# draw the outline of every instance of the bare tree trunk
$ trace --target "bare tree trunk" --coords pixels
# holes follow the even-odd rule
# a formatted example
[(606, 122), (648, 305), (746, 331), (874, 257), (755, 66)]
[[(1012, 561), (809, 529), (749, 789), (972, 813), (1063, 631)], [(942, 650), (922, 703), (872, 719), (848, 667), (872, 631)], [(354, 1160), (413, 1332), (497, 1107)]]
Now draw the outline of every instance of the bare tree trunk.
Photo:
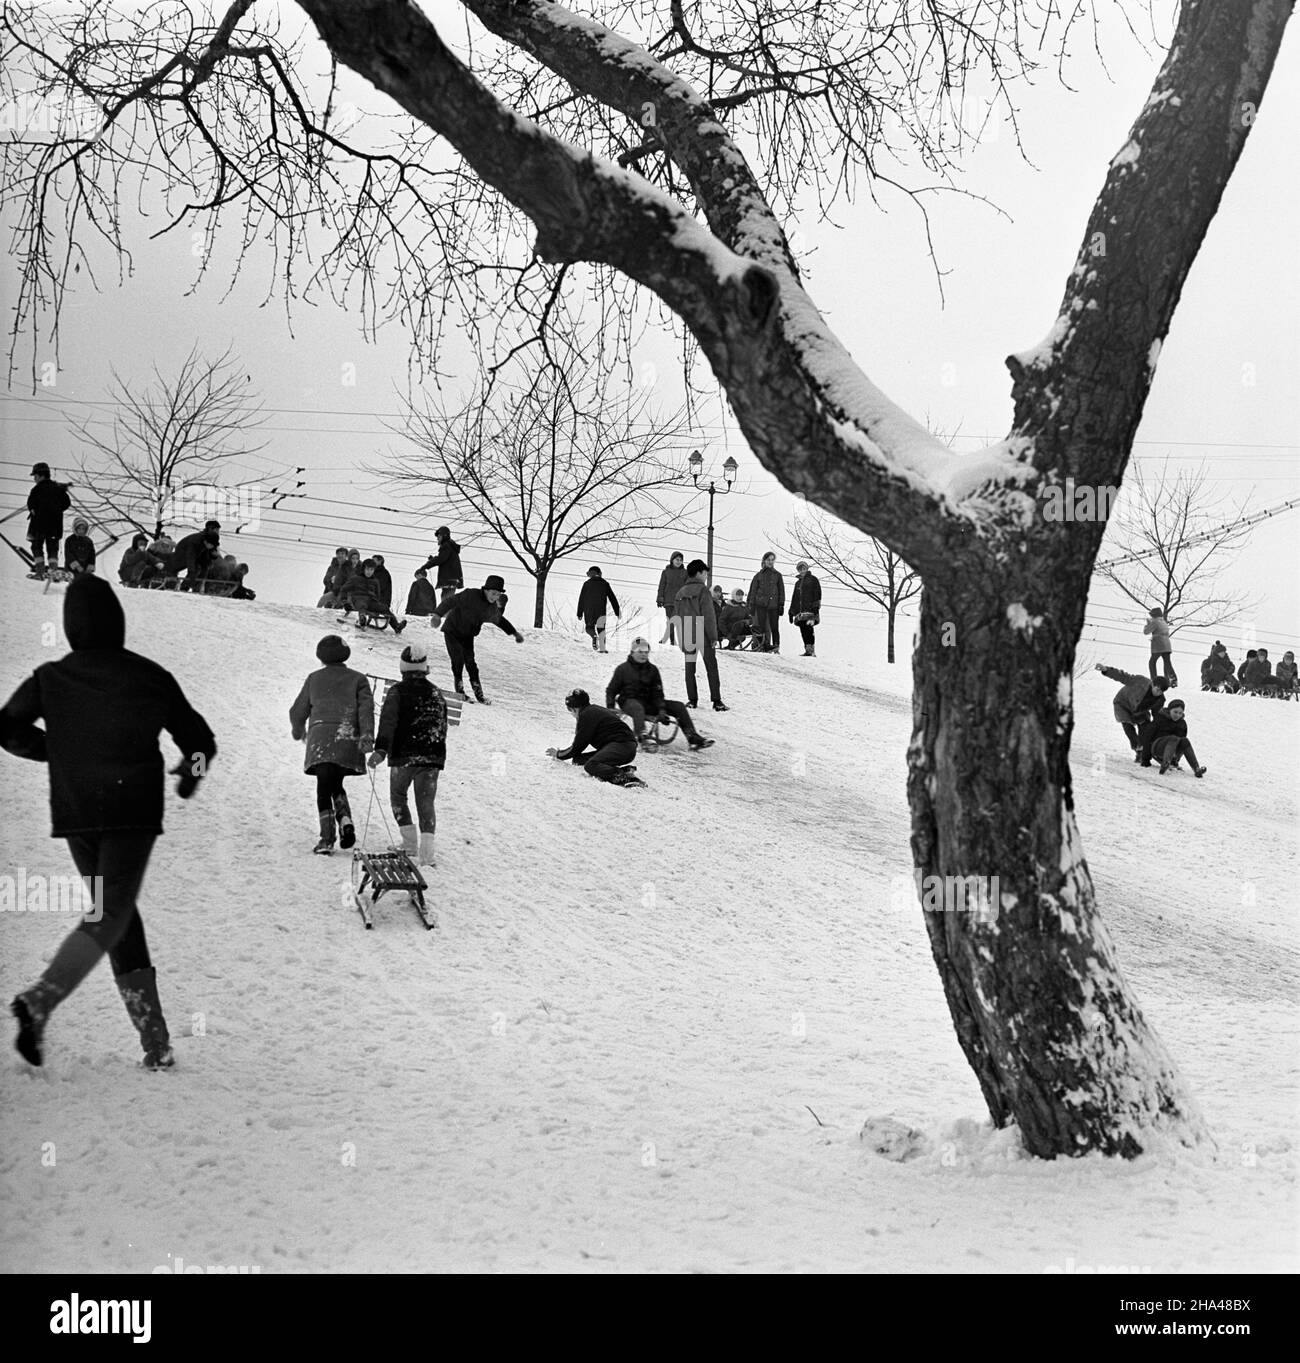
[(536, 574), (535, 601), (533, 628), (538, 629), (543, 628), (546, 584), (549, 571), (549, 565), (538, 567)]
[(894, 664), (896, 660), (895, 655), (895, 626), (896, 606), (892, 604), (887, 608), (887, 664)]

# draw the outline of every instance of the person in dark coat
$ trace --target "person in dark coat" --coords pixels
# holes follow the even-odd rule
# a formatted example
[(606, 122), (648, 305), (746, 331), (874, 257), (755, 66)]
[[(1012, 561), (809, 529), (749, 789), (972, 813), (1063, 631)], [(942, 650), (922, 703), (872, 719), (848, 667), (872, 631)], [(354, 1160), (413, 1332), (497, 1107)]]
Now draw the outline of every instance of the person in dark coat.
[(1259, 648), (1253, 658), (1249, 657), (1241, 675), (1242, 687), (1249, 691), (1258, 691), (1266, 689), (1274, 685), (1270, 660), (1266, 648)]
[(94, 573), (96, 558), (95, 545), (89, 536), (89, 522), (83, 518), (77, 518), (73, 523), (73, 534), (67, 537), (64, 543), (64, 566), (67, 571), (77, 574), (89, 572)]
[(149, 537), (143, 533), (138, 533), (132, 537), (130, 546), (123, 556), (119, 568), (119, 577), (122, 583), (129, 587), (141, 586), (164, 571), (165, 558), (149, 549)]
[(1297, 676), (1297, 667), (1294, 651), (1287, 651), (1282, 660), (1278, 663), (1275, 676), (1276, 683), (1283, 695), (1288, 696), (1298, 689)]
[(578, 599), (577, 616), (584, 621), (585, 628), (592, 641), (592, 648), (601, 653), (606, 653), (606, 622), (608, 609), (612, 609), (616, 618), (620, 618), (620, 606), (612, 587), (604, 580), (601, 569), (595, 565), (589, 569)]
[(736, 588), (718, 616), (718, 630), (720, 641), (728, 650), (734, 650), (752, 631), (752, 614), (746, 603), (744, 589)]
[(435, 537), (438, 543), (438, 550), (426, 560), (425, 570), (437, 566), (436, 584), (442, 602), (446, 602), (464, 587), (463, 574), (460, 557), (460, 546), (452, 539), (449, 527), (441, 526), (435, 530)]
[[(629, 766), (637, 751), (636, 741), (628, 727), (612, 710), (592, 704), (587, 692), (577, 688), (565, 698), (566, 709), (577, 719), (573, 742), (565, 749), (547, 749), (548, 755), (582, 765), (587, 774), (599, 780), (616, 784), (644, 784), (635, 777), (635, 768)], [(587, 756), (588, 748), (595, 750)]]
[(493, 624), (522, 644), (524, 636), (502, 615), (496, 616), (497, 599), (504, 594), (504, 582), (500, 576), (490, 575), (481, 589), (467, 589), (441, 601), (433, 612), (433, 619), (440, 625), (452, 667), (455, 693), (463, 699), (469, 699), (463, 689), (463, 674), (468, 673), (475, 698), (479, 703), (490, 704), (483, 693), (474, 650), (474, 641), (485, 624)]
[(627, 660), (616, 668), (606, 689), (606, 707), (612, 711), (616, 706), (632, 719), (635, 736), (639, 744), (643, 739), (646, 717), (675, 719), (692, 749), (698, 750), (712, 745), (713, 741), (697, 733), (687, 707), (680, 702), (666, 700), (660, 671), (649, 659), (651, 647), (647, 639), (640, 637), (634, 640)]
[(1096, 669), (1106, 677), (1125, 683), (1113, 698), (1113, 710), (1115, 718), (1120, 724), (1131, 747), (1137, 755), (1136, 760), (1141, 761), (1139, 729), (1163, 708), (1165, 693), (1170, 684), (1161, 679), (1152, 680), (1147, 677), (1130, 674), (1119, 669), (1097, 664)]
[(154, 842), (162, 834), (164, 764), (157, 737), (166, 729), (181, 751), (176, 792), (188, 800), (206, 773), (218, 749), (209, 726), (188, 702), (174, 676), (150, 660), (125, 649), (125, 620), (121, 605), (108, 582), (86, 574), (69, 584), (62, 617), (72, 653), (37, 668), (0, 711), (0, 746), (17, 756), (49, 764), (52, 836), (66, 838), (76, 869), (94, 892), (94, 908), (66, 938), (36, 984), (14, 998), (12, 1011), (19, 1023), (18, 1050), (33, 1066), (43, 1063), (42, 1035), (51, 1010), (77, 987), (104, 954), (108, 955), (123, 1002), (140, 1038), (145, 1068), (166, 1068), (174, 1063), (137, 899)]
[(801, 560), (796, 567), (796, 582), (790, 598), (789, 621), (798, 626), (803, 640), (805, 657), (815, 657), (815, 627), (820, 620), (821, 588), (819, 580), (813, 575), (807, 562)]
[(720, 585), (715, 583), (711, 588), (711, 595), (713, 600), (715, 615), (719, 625), (720, 636), (721, 638), (721, 614), (727, 603), (724, 591)]
[(1208, 656), (1201, 664), (1201, 676), (1202, 688), (1206, 690), (1217, 690), (1222, 689), (1230, 693), (1237, 691), (1238, 687), (1234, 667), (1225, 647), (1220, 641), (1215, 641)]
[(783, 578), (775, 568), (775, 553), (769, 552), (763, 555), (760, 569), (752, 579), (747, 601), (753, 612), (755, 633), (761, 636), (762, 641), (759, 651), (780, 653), (779, 622), (785, 608), (785, 587)]
[(386, 608), (391, 607), (393, 588), (392, 578), (385, 565), (383, 554), (373, 554), (372, 558), (375, 565), (375, 578), (379, 586), (380, 599)]
[(352, 575), (348, 548), (339, 547), (327, 568), (322, 579), (324, 591), (317, 603), (317, 608), (336, 607), (340, 605), (338, 594), (346, 579)]
[(722, 702), (715, 650), (718, 639), (717, 624), (710, 591), (706, 583), (707, 564), (697, 559), (688, 564), (686, 584), (678, 591), (673, 611), (682, 632), (681, 644), (685, 657), (685, 678), (689, 707), (694, 708), (699, 704), (696, 673), (697, 657), (703, 655), (713, 709), (718, 712), (730, 709)]
[(26, 504), (29, 515), (27, 538), (30, 544), (33, 563), (33, 576), (44, 577), (47, 567), (58, 567), (59, 544), (63, 535), (62, 515), (71, 505), (68, 489), (70, 485), (52, 481), (48, 463), (38, 462), (32, 467), (31, 476), (35, 481), (28, 495)]
[(328, 635), (319, 641), (315, 655), (324, 666), (308, 675), (289, 712), (293, 740), (306, 742), (304, 773), (315, 776), (320, 837), (313, 851), (324, 856), (333, 852), (337, 827), (338, 845), (345, 850), (355, 844), (355, 830), (343, 782), (346, 776), (365, 772), (364, 756), (374, 747), (373, 695), (367, 677), (345, 666), (351, 648), (337, 635)]
[[(407, 854), (422, 865), (434, 865), (435, 805), (439, 775), (445, 764), (448, 721), (447, 705), (441, 691), (428, 680), (429, 664), (424, 646), (412, 643), (403, 650), (400, 661), (401, 680), (386, 691), (369, 766), (373, 768), (388, 758), (390, 804)], [(414, 792), (419, 835), (408, 804), (408, 791)]]
[(1186, 756), (1196, 778), (1203, 777), (1207, 768), (1199, 764), (1188, 737), (1184, 703), (1174, 698), (1164, 712), (1156, 714), (1142, 729), (1138, 760), (1143, 767), (1150, 767), (1153, 754), (1159, 765), (1159, 774), (1164, 775), (1172, 768), (1177, 768), (1182, 757)]
[(408, 596), (405, 612), (407, 616), (431, 616), (438, 602), (434, 586), (428, 582), (427, 569), (421, 568), (416, 570)]
[(179, 577), (183, 572), (185, 576), (180, 585), (180, 591), (200, 591), (200, 584), (206, 576), (208, 568), (219, 550), (219, 532), (206, 526), (205, 529), (183, 537), (177, 544), (168, 568), (169, 575)]
[(372, 559), (366, 559), (361, 562), (360, 570), (345, 581), (339, 592), (339, 598), (345, 616), (353, 611), (357, 612), (359, 625), (364, 627), (369, 617), (385, 618), (396, 635), (406, 628), (406, 621), (399, 621), (382, 599), (382, 591), (377, 574), (377, 567)]
[(681, 552), (674, 552), (671, 556), (668, 564), (661, 573), (656, 599), (656, 605), (664, 609), (666, 616), (665, 632), (660, 642), (676, 643), (676, 598), (687, 579), (684, 556)]

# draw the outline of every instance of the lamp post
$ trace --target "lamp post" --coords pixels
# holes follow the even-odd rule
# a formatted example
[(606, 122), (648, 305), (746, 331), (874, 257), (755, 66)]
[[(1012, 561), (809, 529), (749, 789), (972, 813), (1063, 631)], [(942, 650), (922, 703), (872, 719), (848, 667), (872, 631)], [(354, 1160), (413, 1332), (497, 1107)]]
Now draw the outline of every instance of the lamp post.
[[(708, 484), (709, 504), (709, 512), (707, 538), (707, 575), (708, 585), (712, 587), (714, 528), (713, 503), (716, 492), (716, 482), (711, 479)], [(725, 483), (723, 494), (730, 493), (738, 470), (738, 465), (734, 457), (728, 456), (723, 465), (723, 475)], [(700, 479), (703, 469), (703, 456), (699, 450), (694, 450), (688, 459), (693, 483), (697, 488), (701, 487)]]

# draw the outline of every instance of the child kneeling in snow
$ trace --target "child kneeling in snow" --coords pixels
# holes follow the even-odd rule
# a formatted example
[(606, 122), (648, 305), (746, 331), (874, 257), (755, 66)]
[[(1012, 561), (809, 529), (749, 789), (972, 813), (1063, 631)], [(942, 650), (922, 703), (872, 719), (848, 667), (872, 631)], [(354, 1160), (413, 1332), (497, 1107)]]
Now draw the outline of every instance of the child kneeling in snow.
[(1163, 775), (1172, 768), (1177, 768), (1182, 757), (1186, 756), (1195, 776), (1200, 779), (1205, 774), (1206, 768), (1198, 764), (1194, 751), (1187, 737), (1184, 702), (1176, 700), (1142, 729), (1139, 759), (1142, 766), (1150, 766), (1152, 755), (1159, 763), (1159, 772)]

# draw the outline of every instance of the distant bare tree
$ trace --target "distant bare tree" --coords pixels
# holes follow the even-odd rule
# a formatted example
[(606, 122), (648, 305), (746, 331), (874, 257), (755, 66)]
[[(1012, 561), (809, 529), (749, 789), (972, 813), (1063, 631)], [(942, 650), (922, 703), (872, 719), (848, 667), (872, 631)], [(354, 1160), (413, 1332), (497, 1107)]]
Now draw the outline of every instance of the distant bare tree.
[(1236, 618), (1250, 604), (1245, 593), (1221, 590), (1216, 583), (1249, 535), (1252, 527), (1238, 524), (1245, 512), (1241, 506), (1234, 509), (1207, 493), (1205, 467), (1171, 476), (1167, 462), (1153, 483), (1136, 467), (1127, 484), (1132, 496), (1123, 500), (1108, 536), (1108, 546), (1116, 552), (1096, 565), (1096, 572), (1147, 613), (1152, 606), (1160, 606), (1174, 628), (1211, 628)]
[(887, 618), (887, 662), (895, 663), (895, 623), (899, 606), (922, 591), (922, 581), (900, 556), (878, 541), (813, 507), (808, 514), (793, 518), (787, 532), (799, 556), (809, 560), (824, 574), (848, 589), (865, 596), (882, 607)]
[(230, 347), (215, 359), (204, 358), (196, 344), (174, 374), (166, 376), (155, 364), (153, 384), (138, 389), (114, 371), (107, 397), (113, 410), (112, 418), (91, 417), (72, 423), (77, 434), (93, 451), (80, 459), (83, 486), (95, 501), (98, 518), (159, 536), (179, 500), (183, 504), (185, 484), (200, 485), (211, 482), (216, 469), (227, 460), (257, 452), (267, 443), (249, 444), (245, 433), (265, 420), (259, 404), (250, 391), (251, 379), (237, 366)]
[(445, 516), (448, 505), (461, 517), (480, 522), (506, 546), (535, 581), (534, 628), (543, 626), (547, 577), (558, 561), (580, 552), (636, 536), (653, 538), (662, 534), (681, 514), (661, 501), (660, 491), (684, 481), (686, 453), (692, 443), (688, 417), (683, 408), (664, 418), (649, 409), (649, 393), (617, 380), (599, 359), (590, 364), (561, 336), (537, 369), (524, 351), (482, 374), (469, 400), (458, 406), (449, 403), (409, 404), (405, 433), (416, 449), (415, 457), (400, 454), (378, 472), (392, 484), (414, 488)]

